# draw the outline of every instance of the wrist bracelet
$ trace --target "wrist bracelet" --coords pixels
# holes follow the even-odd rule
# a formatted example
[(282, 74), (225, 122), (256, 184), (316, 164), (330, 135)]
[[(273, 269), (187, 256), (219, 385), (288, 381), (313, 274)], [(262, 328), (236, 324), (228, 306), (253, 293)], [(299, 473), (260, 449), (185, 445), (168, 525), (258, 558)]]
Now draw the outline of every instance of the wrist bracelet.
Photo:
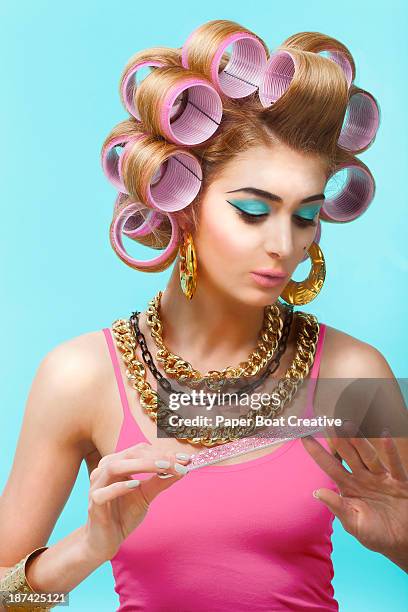
[[(31, 552), (22, 559), (15, 565), (7, 570), (3, 577), (0, 580), (0, 598), (2, 590), (8, 593), (36, 593), (29, 583), (26, 576), (25, 570), (27, 562), (35, 557), (48, 548), (48, 546), (44, 546), (36, 549)], [(1, 602), (9, 612), (48, 612), (51, 607), (35, 606), (36, 605), (28, 606), (29, 605), (19, 606), (16, 604), (8, 604), (2, 601)]]

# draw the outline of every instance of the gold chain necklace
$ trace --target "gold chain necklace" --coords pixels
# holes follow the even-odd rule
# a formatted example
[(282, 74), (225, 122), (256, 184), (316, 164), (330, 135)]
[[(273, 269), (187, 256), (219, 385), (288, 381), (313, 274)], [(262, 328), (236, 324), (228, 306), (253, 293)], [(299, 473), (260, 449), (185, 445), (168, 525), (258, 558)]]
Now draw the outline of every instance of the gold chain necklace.
[[(125, 319), (117, 319), (112, 325), (112, 330), (118, 347), (121, 352), (126, 368), (126, 376), (131, 382), (132, 386), (140, 395), (140, 403), (145, 412), (162, 428), (173, 437), (192, 444), (198, 444), (210, 447), (236, 440), (246, 436), (254, 434), (254, 417), (251, 424), (239, 428), (222, 426), (218, 427), (194, 427), (182, 425), (176, 427), (166, 424), (165, 419), (174, 412), (167, 407), (148, 382), (146, 378), (146, 368), (136, 357), (137, 343), (130, 321)], [(250, 409), (245, 418), (260, 414), (266, 418), (272, 418), (281, 412), (286, 405), (291, 401), (304, 379), (308, 374), (314, 359), (319, 332), (319, 325), (316, 316), (298, 311), (297, 314), (300, 320), (300, 327), (296, 341), (296, 354), (290, 366), (273, 391), (274, 399), (274, 405), (263, 405), (260, 410)], [(275, 403), (278, 396), (279, 401)]]
[(163, 364), (164, 371), (169, 375), (183, 382), (190, 387), (194, 387), (203, 383), (209, 388), (213, 390), (219, 389), (225, 380), (233, 384), (243, 377), (252, 377), (258, 374), (263, 367), (269, 362), (276, 351), (282, 335), (283, 321), (281, 312), (276, 304), (265, 306), (263, 326), (260, 333), (257, 346), (248, 357), (247, 361), (240, 362), (237, 367), (228, 366), (220, 371), (212, 370), (203, 375), (189, 363), (166, 348), (163, 339), (163, 326), (160, 316), (160, 305), (162, 294), (160, 290), (157, 295), (150, 301), (146, 314), (146, 320), (151, 332), (152, 337), (158, 349), (156, 356), (157, 361)]

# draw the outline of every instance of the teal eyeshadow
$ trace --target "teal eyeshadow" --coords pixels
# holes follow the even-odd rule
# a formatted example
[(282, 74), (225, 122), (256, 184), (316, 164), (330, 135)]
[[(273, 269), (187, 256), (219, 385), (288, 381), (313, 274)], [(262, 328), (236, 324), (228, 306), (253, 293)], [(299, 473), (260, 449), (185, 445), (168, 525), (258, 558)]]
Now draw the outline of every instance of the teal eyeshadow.
[(265, 204), (258, 200), (235, 200), (233, 199), (228, 201), (237, 208), (249, 214), (258, 215), (268, 213), (270, 212), (270, 207), (266, 204)]
[(296, 215), (310, 220), (314, 219), (314, 218), (318, 213), (321, 207), (321, 205), (313, 205), (315, 206), (310, 206), (304, 207), (296, 211)]
[[(232, 205), (245, 212), (249, 214), (258, 215), (264, 214), (270, 212), (270, 207), (266, 204), (258, 200), (237, 200), (233, 199), (229, 201)], [(320, 211), (321, 205), (314, 205), (312, 206), (303, 207), (297, 211), (296, 210), (296, 215), (307, 219), (312, 220), (318, 213)]]

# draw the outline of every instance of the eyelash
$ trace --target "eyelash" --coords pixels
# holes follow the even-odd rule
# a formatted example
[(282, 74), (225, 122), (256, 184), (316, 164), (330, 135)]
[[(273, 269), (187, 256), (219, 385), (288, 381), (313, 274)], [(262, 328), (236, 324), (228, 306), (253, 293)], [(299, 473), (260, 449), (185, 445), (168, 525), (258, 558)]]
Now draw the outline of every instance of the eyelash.
[[(255, 215), (248, 213), (235, 207), (236, 213), (243, 217), (244, 221), (248, 223), (255, 223), (260, 222), (260, 220), (268, 215), (268, 213)], [(305, 227), (316, 226), (317, 222), (310, 220), (294, 215), (294, 218), (299, 226), (305, 228)]]

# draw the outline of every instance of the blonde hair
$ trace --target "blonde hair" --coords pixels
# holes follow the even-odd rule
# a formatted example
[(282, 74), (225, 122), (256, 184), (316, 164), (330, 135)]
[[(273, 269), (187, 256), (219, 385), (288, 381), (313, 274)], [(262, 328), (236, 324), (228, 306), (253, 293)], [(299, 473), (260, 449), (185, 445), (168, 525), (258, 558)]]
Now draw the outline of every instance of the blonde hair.
[[(268, 58), (269, 52), (264, 42), (255, 34), (232, 21), (218, 20), (204, 24), (191, 35), (182, 49), (155, 48), (135, 54), (126, 65), (120, 80), (121, 97), (125, 107), (130, 108), (123, 98), (124, 84), (129, 88), (129, 75), (134, 67), (146, 61), (156, 62), (151, 73), (137, 88), (133, 95), (134, 106), (129, 113), (130, 117), (117, 125), (103, 142), (103, 151), (115, 140), (144, 136), (145, 140), (138, 138), (136, 146), (130, 147), (123, 159), (122, 174), (127, 193), (121, 194), (114, 212), (113, 221), (131, 202), (140, 202), (146, 207), (137, 214), (142, 219), (146, 219), (146, 214), (152, 207), (146, 192), (154, 171), (171, 152), (185, 150), (196, 157), (202, 168), (201, 189), (190, 205), (173, 212), (162, 212), (162, 222), (148, 234), (135, 237), (136, 241), (156, 249), (163, 249), (168, 245), (171, 233), (170, 216), (178, 222), (183, 221), (192, 228), (197, 228), (200, 200), (206, 188), (236, 154), (261, 143), (269, 146), (278, 141), (297, 151), (318, 155), (325, 164), (327, 179), (338, 170), (351, 165), (360, 169), (371, 181), (373, 196), (375, 184), (369, 168), (355, 156), (373, 144), (374, 136), (353, 152), (346, 134), (341, 147), (339, 140), (350, 100), (357, 94), (365, 95), (378, 110), (378, 106), (374, 96), (354, 85), (355, 65), (351, 52), (339, 41), (320, 32), (301, 32), (286, 39), (277, 49), (285, 55), (285, 51), (296, 66), (290, 86), (274, 103), (264, 107), (256, 91), (242, 98), (230, 98), (211, 77), (211, 61), (226, 36), (241, 31), (261, 43)], [(214, 85), (222, 101), (222, 119), (216, 131), (201, 144), (185, 146), (168, 142), (159, 119), (159, 106), (169, 88), (190, 75)], [(163, 270), (174, 260), (177, 253), (176, 248), (165, 261), (151, 267), (135, 268), (156, 272)], [(222, 70), (228, 62), (229, 55), (223, 51), (220, 66)], [(321, 216), (322, 221), (343, 222), (327, 216)], [(364, 188), (359, 187), (362, 198), (365, 194)], [(332, 55), (326, 58), (321, 52), (328, 52)]]

